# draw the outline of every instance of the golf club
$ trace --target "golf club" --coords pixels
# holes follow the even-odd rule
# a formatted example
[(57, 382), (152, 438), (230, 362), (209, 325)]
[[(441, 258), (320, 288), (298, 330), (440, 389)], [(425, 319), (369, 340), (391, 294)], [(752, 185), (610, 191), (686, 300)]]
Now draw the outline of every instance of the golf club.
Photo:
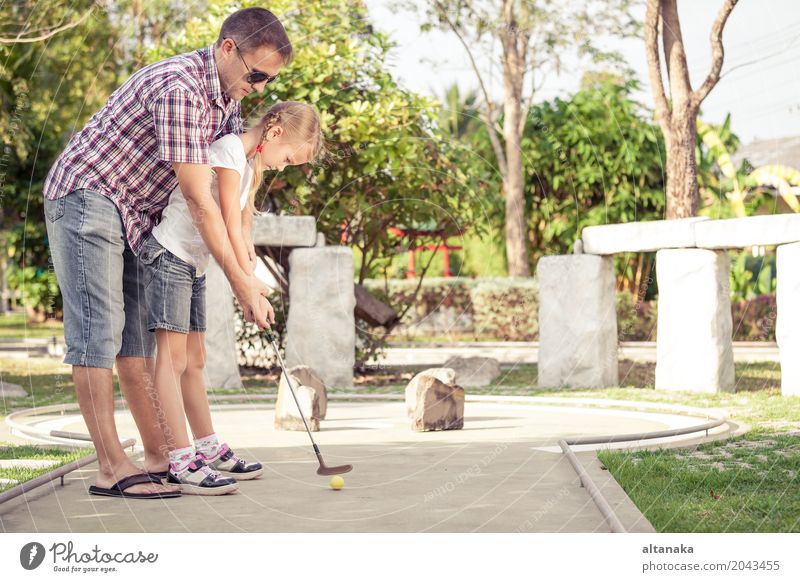
[(352, 470), (352, 465), (345, 465), (329, 467), (325, 465), (323, 458), (319, 449), (313, 438), (292, 385), (291, 379), (287, 372), (276, 342), (276, 335), (269, 329), (263, 331), (267, 338), (271, 343), (289, 387), (296, 404), (299, 413), (313, 446), (313, 448), (320, 465), (317, 471), (318, 475), (336, 475), (345, 473)]

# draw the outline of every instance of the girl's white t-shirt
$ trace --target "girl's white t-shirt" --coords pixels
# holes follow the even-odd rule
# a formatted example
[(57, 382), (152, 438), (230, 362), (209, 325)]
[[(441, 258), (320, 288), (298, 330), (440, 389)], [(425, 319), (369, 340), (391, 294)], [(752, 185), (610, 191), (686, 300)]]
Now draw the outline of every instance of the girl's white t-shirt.
[[(202, 275), (207, 268), (210, 254), (198, 229), (194, 224), (184, 196), (178, 185), (171, 194), (168, 204), (162, 213), (161, 221), (154, 227), (152, 234), (161, 245), (179, 258), (194, 266), (198, 277)], [(211, 143), (210, 149), (210, 164), (212, 168), (227, 168), (237, 171), (240, 176), (240, 209), (245, 209), (253, 175), (252, 168), (248, 162), (242, 141), (237, 134), (229, 134)], [(217, 176), (214, 172), (211, 192), (215, 202), (219, 205), (219, 190)]]

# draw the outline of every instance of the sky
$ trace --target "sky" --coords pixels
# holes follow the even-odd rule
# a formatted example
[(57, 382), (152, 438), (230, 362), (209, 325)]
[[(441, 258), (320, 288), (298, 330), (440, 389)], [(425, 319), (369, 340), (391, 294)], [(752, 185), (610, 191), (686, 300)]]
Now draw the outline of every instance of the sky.
[[(702, 118), (708, 122), (720, 124), (730, 112), (732, 129), (744, 143), (759, 139), (800, 135), (800, 0), (740, 0), (729, 18), (724, 32), (725, 60), (721, 79), (702, 105)], [(462, 46), (452, 33), (438, 32), (420, 33), (421, 14), (411, 9), (399, 9), (393, 0), (366, 0), (373, 24), (398, 44), (391, 55), (390, 64), (396, 76), (407, 87), (419, 93), (440, 96), (447, 86), (457, 82), (462, 89), (477, 88), (477, 82)], [(699, 87), (709, 70), (711, 55), (709, 39), (711, 27), (722, 0), (679, 0), (678, 5), (693, 89)], [(643, 38), (609, 41), (608, 47), (619, 51), (634, 71), (643, 89), (635, 97), (650, 108), (652, 104)], [(568, 95), (577, 90), (584, 67), (575, 67), (557, 77), (548, 77), (537, 94), (539, 100)], [(490, 91), (497, 101), (502, 97), (502, 85), (496, 78)], [(406, 0), (405, 4), (424, 8), (426, 0)], [(643, 20), (644, 6), (636, 11)], [(482, 69), (488, 70), (488, 59), (484, 59)]]

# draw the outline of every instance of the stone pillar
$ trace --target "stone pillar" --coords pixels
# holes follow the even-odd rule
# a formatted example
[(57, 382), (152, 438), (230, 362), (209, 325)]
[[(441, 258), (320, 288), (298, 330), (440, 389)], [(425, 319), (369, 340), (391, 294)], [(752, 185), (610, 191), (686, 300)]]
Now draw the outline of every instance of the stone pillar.
[(228, 282), (222, 270), (212, 256), (206, 275), (206, 308), (207, 328), (205, 343), (207, 356), (206, 363), (206, 386), (210, 388), (242, 388), (243, 386), (239, 373), (238, 356), (236, 345), (234, 299)]
[(663, 249), (656, 253), (656, 269), (658, 288), (657, 358), (655, 385), (656, 389), (713, 393), (734, 391), (735, 385), (732, 339), (732, 321), (730, 299), (730, 261), (725, 251), (701, 249)]
[(776, 266), (777, 276), (777, 309), (776, 338), (779, 349), (781, 369), (781, 389), (782, 395), (800, 396), (800, 342), (800, 271), (797, 266), (800, 259), (800, 243), (778, 245)]
[(537, 273), (539, 288), (539, 328), (538, 387), (553, 387), (570, 386), (588, 388), (610, 387), (618, 385), (617, 328), (615, 301), (615, 278), (612, 258), (592, 255), (565, 255), (544, 257), (538, 262)]
[(325, 246), (310, 248), (295, 248), (289, 256), (289, 311), (287, 323), (286, 365), (290, 367), (303, 364), (312, 367), (319, 375), (327, 387), (353, 388), (353, 367), (355, 363), (355, 321), (354, 266), (352, 250), (342, 246)]

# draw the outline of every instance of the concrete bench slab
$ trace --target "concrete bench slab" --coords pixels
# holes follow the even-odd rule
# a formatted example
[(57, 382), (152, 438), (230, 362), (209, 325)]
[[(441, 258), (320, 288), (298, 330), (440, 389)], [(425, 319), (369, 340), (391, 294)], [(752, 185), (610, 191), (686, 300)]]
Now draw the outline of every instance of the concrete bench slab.
[(760, 245), (775, 245), (800, 241), (800, 214), (779, 214), (708, 221), (695, 225), (696, 241), (696, 247), (715, 249), (742, 248)]
[(253, 217), (253, 236), (254, 244), (258, 246), (289, 247), (313, 247), (317, 244), (316, 218), (312, 216), (281, 216), (273, 214), (264, 214)]
[(593, 226), (586, 227), (582, 230), (583, 252), (587, 254), (606, 255), (627, 252), (641, 252), (654, 251), (664, 248), (689, 248), (697, 246), (695, 239), (695, 227), (697, 223), (709, 221), (708, 217), (693, 217), (684, 219), (664, 220)]

